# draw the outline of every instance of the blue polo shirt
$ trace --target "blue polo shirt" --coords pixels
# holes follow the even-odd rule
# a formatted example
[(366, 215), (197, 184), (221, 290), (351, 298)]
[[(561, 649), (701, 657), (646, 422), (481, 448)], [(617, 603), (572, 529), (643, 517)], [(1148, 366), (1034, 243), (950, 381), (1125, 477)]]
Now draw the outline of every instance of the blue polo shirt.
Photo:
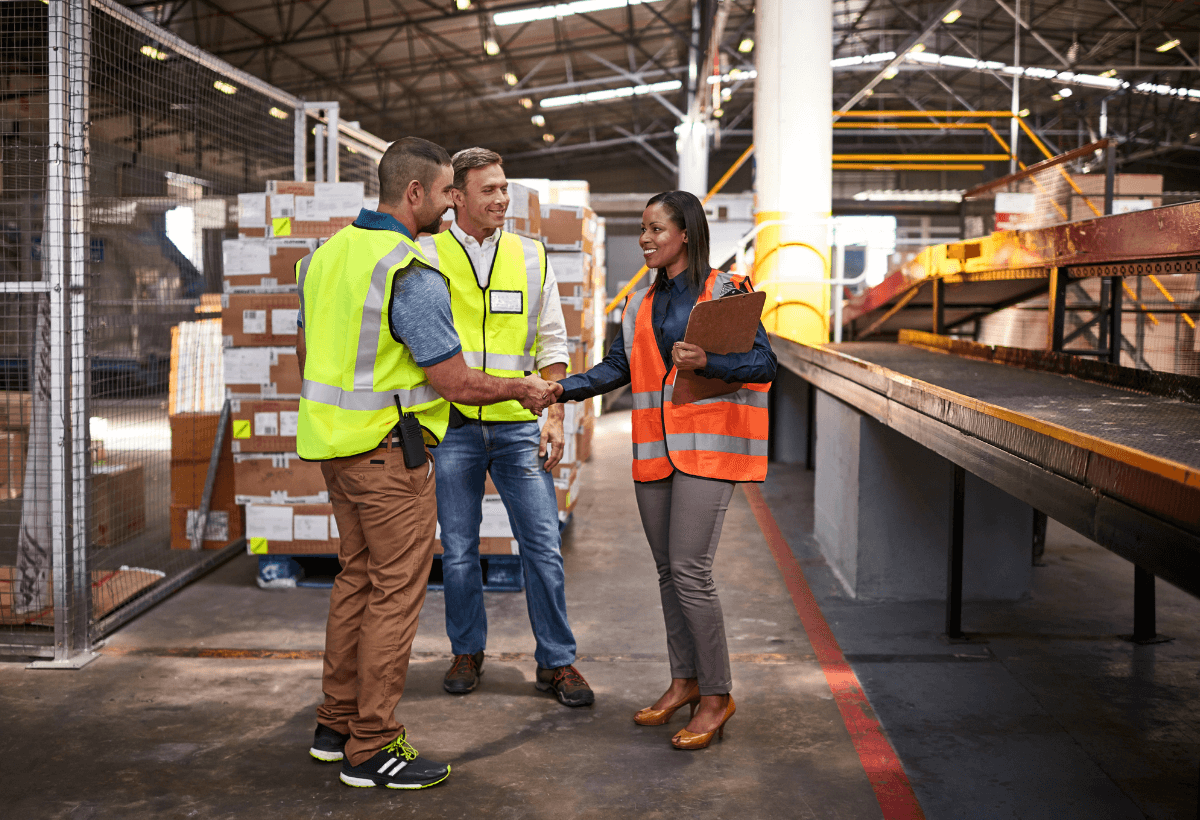
[[(425, 268), (416, 268), (394, 281), (389, 311), (393, 332), (411, 352), (418, 366), (423, 368), (435, 365), (452, 357), (461, 351), (461, 345), (453, 323), (448, 287), (442, 275), (436, 271)], [(413, 239), (406, 227), (389, 214), (363, 208), (353, 224), (360, 229), (393, 231)], [(298, 323), (303, 326), (302, 314)]]

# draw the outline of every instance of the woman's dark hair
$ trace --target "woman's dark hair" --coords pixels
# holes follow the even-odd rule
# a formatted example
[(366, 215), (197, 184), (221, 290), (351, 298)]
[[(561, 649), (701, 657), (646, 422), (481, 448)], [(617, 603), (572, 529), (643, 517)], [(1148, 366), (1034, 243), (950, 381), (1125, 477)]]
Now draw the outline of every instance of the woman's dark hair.
[[(672, 223), (678, 228), (686, 232), (688, 239), (686, 246), (688, 259), (687, 282), (692, 291), (702, 291), (711, 271), (709, 258), (710, 250), (710, 232), (703, 206), (698, 198), (689, 192), (676, 190), (661, 193), (654, 196), (647, 202), (646, 207), (657, 204), (662, 205), (668, 212)], [(659, 268), (654, 287), (661, 290), (667, 288), (668, 278), (663, 269)]]

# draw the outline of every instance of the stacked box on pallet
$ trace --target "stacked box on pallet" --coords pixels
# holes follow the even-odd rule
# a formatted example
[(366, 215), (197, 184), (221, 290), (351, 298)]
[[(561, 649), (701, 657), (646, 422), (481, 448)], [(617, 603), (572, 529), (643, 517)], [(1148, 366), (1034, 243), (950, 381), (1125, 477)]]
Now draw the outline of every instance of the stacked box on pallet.
[[(600, 224), (593, 212), (585, 206), (552, 204), (542, 206), (542, 238), (557, 280), (567, 330), (571, 373), (582, 372), (598, 362), (602, 356), (603, 339), (598, 337), (598, 330), (603, 328), (602, 316), (605, 294), (601, 270), (596, 262), (599, 246), (597, 240)], [(571, 456), (572, 476), (556, 479), (560, 499), (560, 517), (566, 518), (578, 497), (579, 484), (573, 479), (577, 464), (589, 458), (596, 402), (590, 400), (571, 404), (565, 430), (569, 442), (565, 455)]]
[(10, 499), (20, 497), (23, 491), (28, 444), (28, 437), (32, 406), (30, 392), (0, 391), (0, 499)]
[[(246, 534), (249, 553), (261, 555), (337, 554), (338, 536), (320, 465), (298, 459), (296, 441), (301, 381), (296, 354), (298, 299), (295, 264), (336, 232), (353, 222), (362, 207), (375, 205), (364, 199), (362, 182), (332, 183), (269, 181), (265, 193), (239, 196), (243, 218), (239, 224), (240, 240), (226, 241), (226, 279), (222, 313), (225, 353), (225, 392), (231, 403), (234, 489), (236, 500), (246, 506)], [(231, 261), (230, 254), (243, 255)]]
[[(170, 467), (171, 516), (171, 549), (190, 549), (192, 536), (196, 529), (212, 452), (218, 430), (221, 404), (223, 400), (221, 326), (219, 318), (181, 323), (172, 329), (171, 375), (168, 411), (172, 440)], [(227, 424), (224, 433), (202, 547), (215, 550), (241, 537), (243, 528), (241, 511), (233, 499), (232, 463), (229, 428)], [(106, 492), (110, 498), (133, 496), (140, 500), (144, 493), (117, 492), (119, 482), (130, 478), (114, 475), (105, 477)], [(100, 487), (94, 482), (94, 496)]]

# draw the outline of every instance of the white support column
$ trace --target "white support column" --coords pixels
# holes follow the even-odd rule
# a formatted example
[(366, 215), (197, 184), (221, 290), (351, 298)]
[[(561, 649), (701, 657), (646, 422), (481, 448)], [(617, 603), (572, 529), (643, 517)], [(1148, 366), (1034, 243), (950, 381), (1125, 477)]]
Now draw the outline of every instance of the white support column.
[(339, 129), (339, 107), (338, 103), (333, 103), (326, 111), (328, 127), (326, 147), (327, 155), (327, 168), (326, 181), (331, 182), (339, 182), (339, 160), (340, 152)]
[(784, 226), (763, 228), (756, 244), (755, 281), (765, 281), (768, 300), (764, 320), (766, 328), (803, 343), (828, 341), (829, 288), (821, 281), (828, 276), (829, 250), (827, 223), (831, 211), (832, 107), (832, 0), (761, 0), (756, 5), (756, 54), (757, 72), (755, 108), (756, 223), (784, 220)]
[(677, 128), (678, 180), (678, 189), (690, 192), (702, 199), (707, 196), (710, 136), (706, 122), (688, 119)]
[(294, 108), (294, 181), (307, 181), (307, 111), (302, 103)]
[(320, 183), (325, 181), (325, 168), (326, 132), (324, 124), (319, 123), (315, 126), (314, 149), (314, 181)]

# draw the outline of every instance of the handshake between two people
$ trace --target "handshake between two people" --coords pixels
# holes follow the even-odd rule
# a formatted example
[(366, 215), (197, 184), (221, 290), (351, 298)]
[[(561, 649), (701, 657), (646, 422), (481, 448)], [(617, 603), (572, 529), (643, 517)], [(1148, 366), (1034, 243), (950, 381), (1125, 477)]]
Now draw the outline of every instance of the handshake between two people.
[(519, 394), (516, 398), (523, 407), (539, 415), (541, 411), (556, 403), (563, 390), (562, 386), (558, 382), (545, 380), (535, 375), (524, 376), (519, 381)]

